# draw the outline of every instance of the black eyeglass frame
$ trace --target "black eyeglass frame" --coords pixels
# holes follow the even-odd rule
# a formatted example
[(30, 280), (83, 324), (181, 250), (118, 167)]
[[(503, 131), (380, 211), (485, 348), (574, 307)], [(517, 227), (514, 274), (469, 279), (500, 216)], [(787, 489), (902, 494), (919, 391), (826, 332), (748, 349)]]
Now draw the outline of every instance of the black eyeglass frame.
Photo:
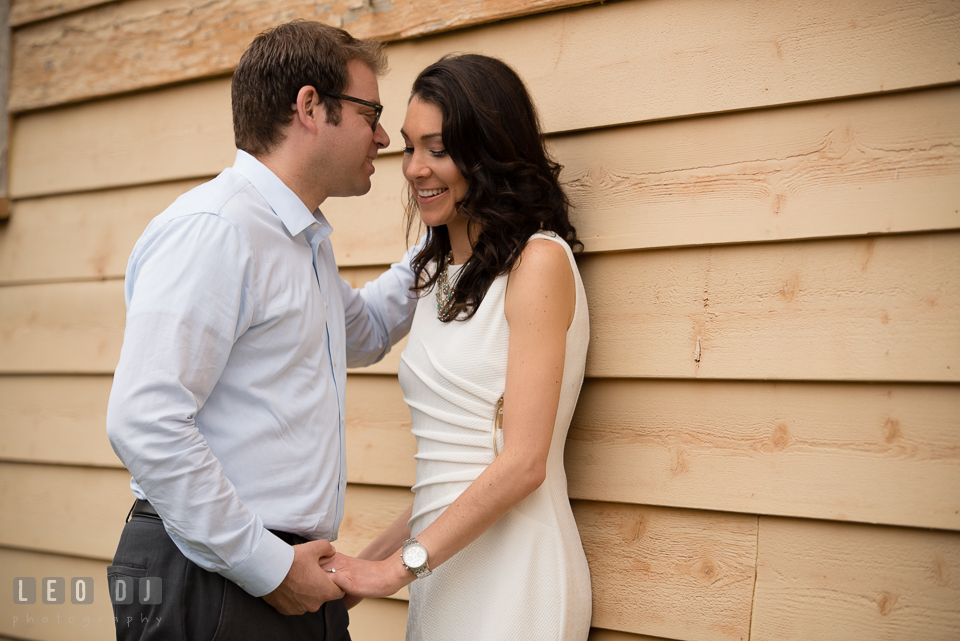
[(331, 92), (322, 92), (324, 95), (335, 98), (349, 101), (375, 109), (375, 117), (371, 127), (371, 128), (375, 133), (383, 110), (383, 105), (351, 96), (343, 94)]

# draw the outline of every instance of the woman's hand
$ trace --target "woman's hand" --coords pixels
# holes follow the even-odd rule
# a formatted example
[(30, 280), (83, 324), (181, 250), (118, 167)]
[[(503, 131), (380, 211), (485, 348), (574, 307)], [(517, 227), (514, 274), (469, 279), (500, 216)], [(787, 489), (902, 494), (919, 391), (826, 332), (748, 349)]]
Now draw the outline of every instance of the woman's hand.
[[(337, 552), (334, 556), (322, 559), (321, 568), (328, 572), (334, 583), (350, 597), (384, 597), (392, 595), (414, 580), (415, 576), (402, 565), (398, 553), (382, 561), (371, 561), (347, 556)], [(346, 599), (349, 608), (360, 600)]]

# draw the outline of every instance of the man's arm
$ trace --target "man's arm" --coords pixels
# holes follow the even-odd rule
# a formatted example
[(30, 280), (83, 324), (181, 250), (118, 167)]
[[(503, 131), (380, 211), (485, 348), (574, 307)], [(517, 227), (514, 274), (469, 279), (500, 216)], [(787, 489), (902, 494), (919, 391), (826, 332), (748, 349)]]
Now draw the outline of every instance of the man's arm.
[(218, 572), (256, 597), (272, 592), (285, 578), (293, 562), (295, 550), (267, 530), (259, 517), (244, 505), (196, 425), (197, 416), (225, 368), (234, 342), (250, 325), (256, 312), (248, 291), (253, 259), (249, 244), (231, 224), (214, 215), (201, 214), (174, 218), (139, 241), (128, 266), (125, 286), (128, 310), (124, 342), (108, 406), (107, 432), (115, 451), (161, 516), (166, 529), (187, 557), (205, 569)]
[(407, 334), (410, 328), (418, 299), (410, 289), (414, 282), (414, 275), (410, 265), (412, 259), (421, 248), (419, 244), (407, 250), (402, 259), (373, 281), (369, 282), (361, 289), (357, 290), (341, 279), (341, 292), (344, 302), (346, 326), (347, 366), (352, 367), (361, 367), (380, 361), (389, 351), (391, 346)]

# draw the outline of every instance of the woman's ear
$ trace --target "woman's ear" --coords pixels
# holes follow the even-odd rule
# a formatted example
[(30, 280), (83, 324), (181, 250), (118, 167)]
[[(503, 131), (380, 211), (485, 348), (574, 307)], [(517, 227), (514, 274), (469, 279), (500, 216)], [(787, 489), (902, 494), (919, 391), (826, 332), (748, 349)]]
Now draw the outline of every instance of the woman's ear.
[(299, 90), (296, 103), (294, 106), (296, 110), (296, 117), (300, 122), (304, 126), (313, 133), (317, 132), (320, 123), (320, 119), (324, 119), (326, 114), (325, 106), (320, 96), (313, 86), (304, 86)]

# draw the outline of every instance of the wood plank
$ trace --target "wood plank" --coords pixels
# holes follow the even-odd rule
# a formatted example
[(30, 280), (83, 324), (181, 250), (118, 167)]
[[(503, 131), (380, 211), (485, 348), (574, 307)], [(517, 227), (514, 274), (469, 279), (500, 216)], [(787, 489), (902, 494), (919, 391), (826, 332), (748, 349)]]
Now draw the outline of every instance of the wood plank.
[(575, 501), (573, 507), (591, 570), (593, 593), (593, 626), (690, 641), (742, 640), (748, 638), (755, 570), (757, 518), (752, 516)]
[[(269, 3), (256, 0), (221, 0), (200, 5), (179, 0), (129, 0), (19, 28), (13, 37), (16, 54), (12, 108), (17, 111), (229, 73), (253, 38), (265, 29), (300, 16), (347, 29), (355, 36), (388, 41), (467, 27), (523, 15), (583, 4), (592, 0), (396, 0), (392, 2), (357, 2), (342, 0), (320, 5), (302, 0), (286, 4), (281, 11)], [(77, 83), (76, 73), (87, 79)], [(42, 74), (31, 79), (30, 73)]]
[(877, 639), (916, 639), (949, 641), (960, 638), (960, 535), (954, 533), (862, 526), (824, 522), (808, 522), (764, 517), (760, 519), (756, 591), (751, 640), (762, 641)]
[[(0, 546), (39, 551), (61, 553), (96, 559), (112, 559), (127, 513), (133, 498), (129, 488), (130, 473), (123, 469), (56, 466), (0, 462), (0, 498), (8, 516), (0, 524)], [(336, 548), (345, 554), (356, 555), (412, 503), (413, 495), (408, 488), (391, 488), (350, 484), (347, 489), (344, 515)], [(54, 500), (64, 508), (50, 511), (49, 504)], [(408, 599), (406, 588), (394, 598)], [(71, 523), (70, 528), (64, 528), (63, 523)]]
[(579, 261), (590, 307), (591, 344), (587, 359), (587, 376), (799, 380), (833, 380), (955, 382), (960, 381), (960, 293), (954, 285), (960, 278), (960, 233), (940, 233), (889, 237), (593, 255)]
[(105, 428), (107, 402), (113, 378), (109, 376), (76, 377), (72, 376), (30, 376), (26, 377), (4, 376), (0, 378), (0, 423), (6, 428), (0, 432), (0, 458), (7, 460), (116, 467), (122, 467), (107, 438)]
[[(561, 163), (579, 232), (588, 252), (935, 230), (960, 227), (960, 88), (950, 88), (655, 123), (551, 137), (550, 145)], [(16, 201), (14, 220), (0, 230), (0, 279), (81, 278), (122, 275), (139, 224), (196, 182), (190, 181)], [(27, 126), (28, 119), (18, 119), (34, 156), (23, 151), (17, 174), (39, 191), (148, 180), (155, 174), (170, 176), (189, 166), (185, 149), (170, 144), (160, 158), (140, 159), (149, 149), (134, 146), (109, 157), (109, 142), (124, 125), (106, 111), (88, 119), (79, 108), (55, 113), (73, 123), (68, 129), (89, 133), (81, 140), (59, 140), (53, 149), (70, 149), (68, 154), (51, 154), (50, 128)], [(343, 266), (380, 265), (397, 259), (407, 247), (402, 224), (404, 189), (400, 155), (380, 156), (370, 193), (360, 198), (331, 198), (322, 209), (335, 228), (333, 240), (338, 262)], [(231, 146), (225, 130), (219, 144), (208, 138), (205, 148)], [(50, 226), (61, 226), (70, 232), (50, 238)], [(206, 174), (218, 173), (224, 165), (211, 163)], [(65, 159), (83, 158), (72, 171)], [(225, 150), (219, 160), (233, 164)]]
[[(46, 641), (107, 641), (116, 637), (112, 607), (109, 598), (106, 569), (111, 561), (88, 559), (30, 551), (0, 548), (0, 565), (4, 570), (5, 580), (0, 583), (0, 633), (16, 639), (42, 639)], [(14, 604), (13, 581), (11, 577), (34, 577), (39, 585), (43, 577), (63, 577), (67, 583), (74, 577), (89, 577), (93, 579), (93, 604), (73, 604), (68, 600), (60, 605), (37, 603), (29, 605)]]
[(944, 89), (690, 119), (559, 137), (550, 142), (565, 169), (563, 177), (577, 214), (578, 232), (588, 252), (643, 248), (778, 240), (960, 228), (960, 88)]
[[(592, 344), (587, 363), (587, 376), (731, 379), (957, 382), (960, 369), (960, 293), (952, 284), (960, 281), (960, 233), (937, 233), (871, 238), (593, 255), (581, 258), (581, 270), (590, 302)], [(0, 287), (0, 373), (111, 373), (118, 359), (124, 317), (121, 281)], [(385, 372), (396, 364), (387, 359), (373, 371)], [(397, 345), (391, 353), (396, 360), (402, 347)]]
[(410, 411), (403, 399), (403, 394), (396, 377), (349, 375), (347, 381), (346, 404), (347, 436), (346, 442), (348, 482), (376, 485), (393, 485), (410, 487), (416, 483), (416, 463), (414, 456), (417, 450), (416, 440), (411, 431)]
[(121, 469), (42, 465), (1, 462), (0, 467), (0, 493), (6, 516), (0, 523), (0, 546), (69, 555), (102, 560), (112, 560), (133, 498), (129, 487), (130, 473)]
[(0, 373), (112, 373), (118, 361), (125, 323), (125, 309), (122, 280), (64, 283), (0, 288)]
[[(796, 6), (765, 2), (676, 0), (616, 2), (504, 22), (503, 18), (572, 5), (581, 2), (501, 0), (431, 3), (397, 0), (385, 12), (375, 3), (352, 9), (349, 2), (335, 2), (329, 13), (316, 13), (315, 5), (285, 5), (284, 12), (254, 0), (188, 5), (179, 0), (134, 0), (23, 27), (14, 34), (11, 109), (21, 111), (230, 72), (252, 36), (267, 26), (304, 15), (346, 26), (357, 36), (376, 36), (389, 40), (498, 20), (491, 26), (397, 44), (393, 72), (403, 99), (417, 71), (449, 51), (474, 51), (496, 55), (515, 65), (532, 86), (548, 130), (565, 130), (886, 91), (954, 82), (960, 78), (955, 62), (960, 48), (956, 38), (960, 20), (956, 4), (946, 0), (878, 0), (872, 3), (815, 1)], [(591, 109), (570, 109), (572, 77), (579, 95), (590, 97)], [(386, 106), (402, 106), (391, 89)]]
[(182, 193), (197, 185), (201, 181), (192, 180), (179, 182), (17, 201), (10, 221), (0, 228), (0, 283), (7, 284), (21, 282), (123, 277), (130, 252), (149, 221), (162, 211)]
[[(955, 422), (960, 396), (952, 386), (897, 386), (617, 380), (587, 380), (567, 443), (566, 462), (571, 497), (583, 499), (956, 529), (960, 466)], [(1, 377), (0, 382), (0, 420), (7, 428), (0, 439), (0, 457), (10, 460), (120, 466), (103, 432), (110, 377)], [(396, 378), (350, 375), (347, 396), (349, 482), (410, 487), (415, 479), (415, 441), (410, 434), (409, 414)]]
[(564, 453), (571, 497), (668, 506), (942, 528), (960, 530), (960, 436), (956, 418), (960, 411), (960, 395), (956, 386), (883, 385), (630, 380), (588, 380), (583, 387)]
[(30, 23), (106, 4), (112, 0), (10, 0), (11, 25), (20, 26)]
[[(125, 323), (125, 307), (122, 280), (101, 281), (0, 287), (0, 373), (71, 373), (112, 374), (119, 358)], [(383, 361), (365, 368), (350, 369), (351, 372), (396, 374), (400, 354), (405, 343), (401, 340)]]
[(654, 637), (646, 635), (639, 635), (617, 631), (609, 630), (598, 628), (591, 628), (588, 639), (588, 641), (670, 641), (659, 637)]
[[(234, 162), (235, 154), (228, 78), (185, 85), (154, 93), (141, 94), (33, 114), (15, 119), (10, 162), (10, 192), (13, 198), (197, 178), (216, 174)], [(64, 163), (63, 156), (75, 154), (72, 162)], [(60, 149), (44, 148), (46, 144)]]
[(391, 599), (366, 599), (349, 611), (350, 623), (349, 628), (351, 639), (355, 641), (404, 641), (406, 629), (407, 611), (407, 604), (402, 601)]
[[(130, 474), (124, 469), (101, 468), (5, 462), (0, 462), (0, 496), (9, 516), (0, 523), (0, 546), (68, 554), (95, 559), (111, 559), (133, 499), (129, 486)], [(412, 503), (413, 495), (408, 488), (393, 488), (350, 484), (347, 489), (346, 508), (337, 545), (339, 551), (352, 555), (357, 554)], [(61, 510), (49, 510), (49, 504), (54, 500), (65, 505)], [(71, 528), (63, 528), (62, 523), (71, 523)]]
[[(6, 427), (0, 434), (0, 459), (11, 461), (116, 467), (123, 467), (111, 447), (105, 433), (105, 418), (112, 376), (0, 376), (0, 423)], [(347, 457), (350, 482), (409, 487), (414, 484), (416, 442), (410, 431), (410, 415), (395, 377), (349, 375), (347, 392)]]

